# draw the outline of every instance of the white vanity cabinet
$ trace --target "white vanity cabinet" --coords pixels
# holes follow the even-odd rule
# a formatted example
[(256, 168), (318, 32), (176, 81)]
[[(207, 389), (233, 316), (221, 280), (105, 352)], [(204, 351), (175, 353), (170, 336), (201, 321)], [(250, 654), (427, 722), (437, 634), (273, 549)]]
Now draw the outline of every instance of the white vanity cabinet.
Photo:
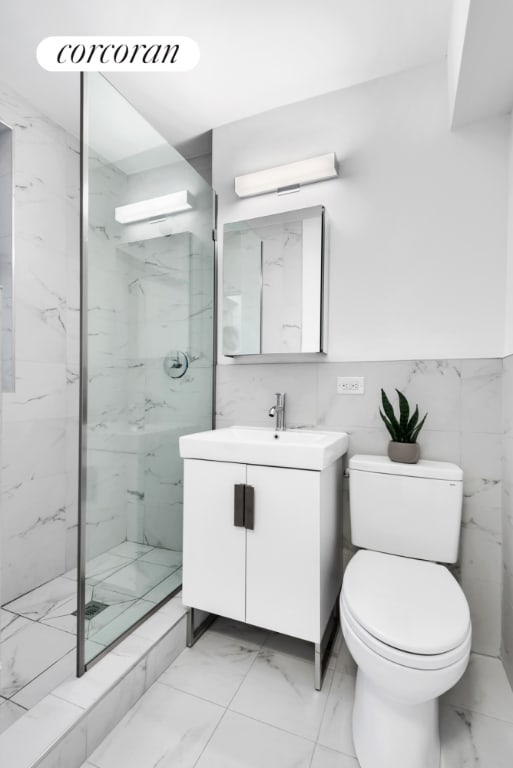
[[(341, 504), (342, 462), (341, 457), (321, 470), (298, 469), (191, 458), (185, 458), (184, 470), (183, 603), (190, 607), (241, 621), (320, 644), (325, 629), (339, 593), (342, 576), (342, 509)], [(253, 528), (234, 524), (241, 521), (241, 508), (234, 501), (243, 486), (253, 488), (247, 495), (246, 517), (252, 517)]]

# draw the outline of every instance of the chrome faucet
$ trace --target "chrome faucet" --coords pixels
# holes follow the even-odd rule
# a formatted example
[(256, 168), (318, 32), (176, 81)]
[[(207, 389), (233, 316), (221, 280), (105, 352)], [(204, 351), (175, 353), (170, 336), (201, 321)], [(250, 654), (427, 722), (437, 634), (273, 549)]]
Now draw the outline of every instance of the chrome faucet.
[(272, 417), (276, 416), (276, 431), (281, 431), (285, 430), (285, 403), (286, 393), (276, 393), (276, 404), (271, 407), (269, 411), (269, 416)]

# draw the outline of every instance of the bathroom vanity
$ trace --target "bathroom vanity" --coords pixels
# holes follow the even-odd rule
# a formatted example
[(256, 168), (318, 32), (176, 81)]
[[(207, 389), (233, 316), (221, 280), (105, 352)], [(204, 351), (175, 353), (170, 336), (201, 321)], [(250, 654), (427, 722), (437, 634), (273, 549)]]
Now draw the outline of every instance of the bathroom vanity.
[(233, 428), (181, 437), (180, 449), (184, 465), (183, 601), (186, 606), (251, 624), (306, 640), (316, 644), (316, 687), (320, 687), (320, 661), (324, 636), (338, 598), (342, 576), (342, 522), (341, 493), (343, 457), (347, 449), (347, 435), (343, 433), (292, 431), (277, 433), (271, 429)]

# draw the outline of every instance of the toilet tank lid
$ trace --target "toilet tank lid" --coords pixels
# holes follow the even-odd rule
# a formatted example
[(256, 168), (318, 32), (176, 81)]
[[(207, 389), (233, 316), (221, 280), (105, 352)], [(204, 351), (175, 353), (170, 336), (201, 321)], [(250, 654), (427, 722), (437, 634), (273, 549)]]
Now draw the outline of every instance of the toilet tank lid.
[(396, 462), (392, 462), (387, 456), (379, 455), (363, 455), (359, 454), (353, 456), (349, 462), (350, 469), (377, 473), (433, 479), (456, 481), (462, 481), (463, 477), (463, 471), (458, 465), (451, 463), (425, 460), (421, 460), (415, 464), (408, 464)]

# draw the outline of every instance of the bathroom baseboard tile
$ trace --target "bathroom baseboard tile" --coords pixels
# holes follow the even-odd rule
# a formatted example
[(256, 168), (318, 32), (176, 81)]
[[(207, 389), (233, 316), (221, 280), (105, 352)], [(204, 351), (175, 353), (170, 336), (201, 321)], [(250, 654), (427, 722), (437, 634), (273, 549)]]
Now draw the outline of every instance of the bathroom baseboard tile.
[[(82, 710), (74, 705), (50, 694), (24, 715), (0, 736), (0, 753), (2, 757), (2, 764), (14, 768), (32, 768), (32, 766), (39, 766), (42, 760), (53, 753), (57, 754), (71, 732), (80, 727), (80, 721), (84, 714)], [(84, 738), (79, 738), (77, 744), (76, 765), (80, 766), (80, 757), (86, 758), (85, 749), (85, 731)], [(75, 768), (75, 759), (70, 764), (70, 768)]]
[(37, 768), (73, 768), (79, 764), (78, 757), (83, 755), (85, 761), (87, 754), (87, 742), (86, 738), (87, 724), (83, 719), (71, 730), (64, 736), (58, 745), (58, 748), (54, 749), (41, 760), (37, 764)]
[(26, 713), (26, 708), (23, 707), (9, 700), (4, 699), (0, 696), (0, 734), (7, 730), (12, 724)]
[(186, 646), (186, 626), (185, 609), (179, 597), (175, 597), (145, 622), (82, 677), (64, 682), (12, 725), (6, 732), (0, 735), (0, 754), (10, 768), (79, 768), (91, 753), (164, 670)]

